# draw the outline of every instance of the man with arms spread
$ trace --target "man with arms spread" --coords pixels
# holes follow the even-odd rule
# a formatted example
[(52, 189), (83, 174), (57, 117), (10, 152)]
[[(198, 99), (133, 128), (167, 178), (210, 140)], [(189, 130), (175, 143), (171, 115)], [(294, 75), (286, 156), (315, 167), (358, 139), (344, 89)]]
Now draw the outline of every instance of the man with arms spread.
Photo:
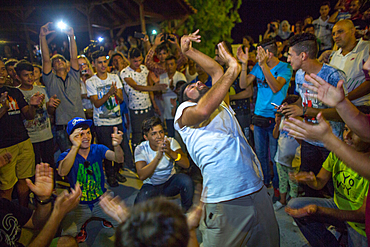
[(73, 28), (67, 27), (63, 32), (68, 35), (69, 41), (69, 46), (71, 57), (70, 64), (71, 66), (69, 70), (66, 59), (61, 55), (57, 54), (50, 58), (49, 55), (49, 51), (46, 36), (51, 33), (56, 32), (49, 29), (52, 24), (50, 22), (40, 28), (40, 44), (42, 55), (43, 79), (49, 95), (56, 95), (61, 102), (55, 113), (56, 115), (56, 140), (58, 145), (62, 152), (69, 148), (70, 144), (66, 129), (68, 121), (76, 117), (84, 118), (85, 116), (83, 109), (81, 95), (79, 66), (77, 56), (77, 47)]
[(205, 216), (201, 223), (201, 228), (204, 246), (243, 246), (247, 244), (251, 246), (279, 246), (279, 232), (271, 201), (261, 179), (262, 174), (259, 162), (248, 143), (229, 105), (228, 94), (229, 89), (242, 69), (234, 57), (226, 51), (223, 45), (219, 44), (219, 53), (220, 59), (224, 60), (228, 68), (224, 75), (221, 66), (215, 61), (192, 47), (192, 41), (201, 42), (197, 31), (189, 36), (184, 36), (181, 41), (182, 52), (191, 59), (200, 64), (213, 79), (213, 85), (210, 89), (200, 82), (183, 85), (180, 91), (180, 104), (175, 117), (175, 128), (180, 134), (184, 141), (193, 160), (201, 169), (204, 181), (203, 185), (207, 190), (207, 195), (205, 199)]

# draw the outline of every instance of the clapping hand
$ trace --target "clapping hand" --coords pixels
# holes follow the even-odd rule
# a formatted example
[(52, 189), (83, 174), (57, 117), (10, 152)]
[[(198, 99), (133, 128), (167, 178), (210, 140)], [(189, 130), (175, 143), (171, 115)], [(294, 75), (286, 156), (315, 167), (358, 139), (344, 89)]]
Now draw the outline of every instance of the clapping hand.
[(105, 213), (117, 221), (117, 222), (122, 223), (126, 221), (129, 215), (129, 210), (126, 206), (123, 200), (121, 200), (119, 196), (113, 197), (108, 194), (107, 192), (101, 196), (99, 204)]
[(262, 46), (258, 46), (257, 49), (257, 57), (256, 57), (258, 61), (260, 67), (261, 67), (265, 64), (266, 64), (269, 57), (270, 52), (269, 54), (269, 52), (267, 48), (266, 52)]
[(59, 213), (62, 217), (72, 210), (79, 204), (81, 195), (82, 195), (81, 189), (79, 183), (77, 182), (74, 189), (72, 188), (71, 187), (71, 192), (69, 193), (65, 190), (57, 197), (54, 206), (54, 210), (53, 212)]
[(116, 82), (112, 82), (112, 84), (108, 92), (109, 96), (112, 96), (116, 94), (117, 93), (117, 89)]
[(199, 29), (193, 33), (188, 35), (184, 35), (181, 39), (181, 49), (184, 54), (190, 50), (192, 49), (192, 43), (193, 41), (199, 43), (201, 42), (200, 38), (202, 37), (199, 35), (198, 36), (199, 30)]
[(38, 196), (40, 200), (44, 200), (50, 198), (51, 194), (52, 194), (54, 182), (53, 177), (53, 168), (50, 167), (49, 164), (45, 163), (41, 163), (36, 166), (35, 180), (34, 184), (30, 179), (26, 179), (26, 182), (30, 190), (34, 192), (36, 196)]
[(36, 93), (30, 98), (29, 103), (31, 106), (37, 106), (41, 105), (45, 97), (45, 95), (43, 94), (41, 94), (38, 92)]
[(249, 55), (248, 51), (248, 47), (245, 47), (245, 52), (243, 52), (242, 46), (239, 46), (237, 50), (237, 56), (238, 58), (241, 63), (246, 64), (248, 63)]
[(57, 108), (59, 105), (61, 101), (60, 102), (60, 98), (59, 100), (55, 94), (54, 96), (53, 96), (49, 99), (49, 103), (48, 103), (50, 107)]

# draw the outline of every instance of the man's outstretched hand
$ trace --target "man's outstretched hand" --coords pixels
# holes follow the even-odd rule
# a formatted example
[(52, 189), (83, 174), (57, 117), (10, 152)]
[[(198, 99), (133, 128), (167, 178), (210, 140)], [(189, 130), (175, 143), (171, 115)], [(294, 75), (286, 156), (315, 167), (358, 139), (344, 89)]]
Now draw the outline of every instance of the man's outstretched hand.
[(202, 37), (199, 35), (198, 36), (199, 30), (199, 29), (193, 33), (188, 35), (184, 35), (181, 39), (181, 49), (182, 53), (187, 54), (185, 53), (192, 49), (192, 43), (193, 41), (199, 43), (201, 42), (200, 38)]
[(54, 180), (53, 179), (53, 168), (50, 167), (49, 164), (45, 163), (41, 163), (36, 166), (35, 180), (34, 184), (30, 179), (26, 179), (27, 184), (31, 191), (35, 193), (35, 195), (39, 197), (40, 200), (44, 200), (49, 198), (51, 196), (53, 189)]

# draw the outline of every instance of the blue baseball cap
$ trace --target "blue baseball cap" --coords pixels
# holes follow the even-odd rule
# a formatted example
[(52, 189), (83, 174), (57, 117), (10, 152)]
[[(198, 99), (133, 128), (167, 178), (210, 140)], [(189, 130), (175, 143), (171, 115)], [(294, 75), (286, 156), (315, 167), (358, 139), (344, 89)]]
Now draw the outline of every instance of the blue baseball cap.
[(87, 120), (82, 118), (76, 117), (68, 122), (67, 128), (66, 130), (69, 136), (72, 133), (74, 129), (80, 126), (84, 125), (88, 125), (90, 128), (93, 122), (91, 121), (93, 120), (87, 119)]

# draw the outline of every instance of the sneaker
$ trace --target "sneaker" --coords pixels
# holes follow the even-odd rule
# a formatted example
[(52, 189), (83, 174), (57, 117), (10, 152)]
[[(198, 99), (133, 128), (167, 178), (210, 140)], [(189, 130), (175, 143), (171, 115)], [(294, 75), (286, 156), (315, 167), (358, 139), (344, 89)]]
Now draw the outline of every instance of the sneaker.
[(118, 171), (115, 175), (116, 180), (121, 183), (125, 183), (127, 181), (126, 177), (121, 174), (120, 174)]
[(102, 226), (105, 228), (113, 228), (113, 224), (112, 226), (111, 222), (108, 221), (104, 219), (102, 221)]
[(118, 187), (119, 185), (115, 177), (108, 177), (107, 179), (107, 183), (108, 183), (110, 187)]
[(274, 211), (277, 211), (285, 206), (286, 205), (283, 205), (280, 201), (276, 201), (273, 205)]

